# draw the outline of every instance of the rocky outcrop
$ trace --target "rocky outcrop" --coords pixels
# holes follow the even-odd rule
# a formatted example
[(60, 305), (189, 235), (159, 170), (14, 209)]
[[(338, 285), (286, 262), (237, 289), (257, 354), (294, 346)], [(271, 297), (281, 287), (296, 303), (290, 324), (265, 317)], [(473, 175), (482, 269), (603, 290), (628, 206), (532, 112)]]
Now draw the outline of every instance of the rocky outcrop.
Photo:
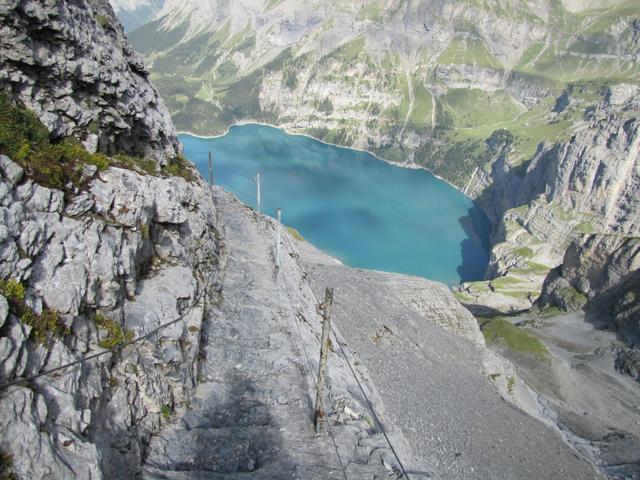
[[(33, 478), (60, 478), (72, 476), (99, 478), (129, 477), (137, 471), (148, 439), (163, 424), (162, 408), (173, 408), (188, 397), (195, 385), (199, 337), (192, 332), (203, 323), (204, 290), (211, 286), (217, 255), (215, 208), (203, 182), (188, 183), (182, 178), (159, 179), (116, 168), (92, 176), (90, 189), (68, 201), (60, 191), (50, 190), (20, 176), (20, 168), (5, 156), (0, 157), (3, 225), (1, 274), (27, 285), (24, 301), (35, 314), (43, 316), (45, 309), (56, 312), (69, 330), (60, 337), (48, 332), (43, 343), (33, 340), (32, 329), (15, 309), (3, 308), (1, 361), (3, 385), (21, 377), (28, 377), (102, 352), (106, 354), (51, 375), (39, 377), (26, 386), (5, 387), (1, 402), (3, 439), (1, 449), (12, 452), (14, 472)], [(133, 338), (141, 338), (175, 318), (183, 321), (156, 332), (152, 342), (135, 344), (113, 352), (104, 350)], [(21, 438), (20, 442), (7, 444), (8, 438)]]
[[(485, 210), (495, 218), (510, 209), (534, 203), (539, 197), (547, 203), (562, 210), (591, 215), (596, 223), (591, 227), (607, 232), (632, 235), (640, 231), (640, 205), (637, 199), (640, 186), (639, 160), (640, 128), (638, 117), (640, 103), (634, 96), (628, 96), (622, 105), (605, 103), (590, 111), (587, 118), (570, 132), (571, 137), (566, 141), (541, 146), (538, 152), (526, 166), (515, 169), (509, 165), (509, 154), (499, 156), (492, 169), (492, 175), (485, 180), (488, 190), (477, 198)], [(533, 221), (523, 217), (523, 223), (535, 234), (544, 234), (544, 227), (536, 227)]]
[(12, 97), (34, 112), (49, 129), (54, 139), (73, 135), (82, 140), (89, 150), (112, 154), (119, 153), (152, 158), (161, 166), (181, 151), (170, 116), (156, 90), (148, 81), (148, 74), (142, 58), (134, 52), (126, 41), (121, 27), (108, 3), (96, 0), (84, 0), (76, 2), (50, 2), (3, 0), (0, 4), (0, 88), (9, 91)]
[[(603, 235), (599, 249), (600, 261), (619, 247), (614, 240), (640, 236), (640, 127), (639, 118), (640, 106), (632, 86), (619, 86), (610, 90), (607, 101), (588, 111), (584, 121), (572, 129), (570, 140), (541, 145), (530, 163), (514, 167), (510, 163), (511, 151), (509, 141), (504, 142), (496, 149), (498, 158), (493, 164), (491, 174), (484, 177), (483, 193), (476, 199), (497, 225), (492, 238), (493, 245), (487, 278), (510, 277), (508, 292), (516, 282), (522, 287), (528, 282), (529, 298), (519, 296), (513, 306), (517, 310), (528, 309), (541, 290), (544, 279), (550, 270), (561, 265), (570, 245), (584, 246), (585, 234)], [(581, 299), (572, 295), (563, 283), (552, 274), (546, 286), (547, 294), (554, 290), (555, 303), (569, 301), (564, 307), (579, 305)], [(496, 299), (485, 297), (473, 299), (474, 305), (496, 306), (498, 311), (505, 311), (505, 306)], [(586, 295), (587, 289), (577, 289)], [(469, 292), (474, 288), (463, 287)]]
[[(608, 235), (588, 235), (575, 242), (568, 248), (561, 266), (548, 277), (538, 304), (543, 308), (554, 306), (566, 311), (576, 309), (586, 304), (587, 319), (599, 326), (609, 326), (617, 329), (630, 346), (638, 346), (640, 339), (640, 244), (637, 238), (630, 238)], [(566, 298), (579, 299), (583, 297), (584, 301), (567, 301)]]

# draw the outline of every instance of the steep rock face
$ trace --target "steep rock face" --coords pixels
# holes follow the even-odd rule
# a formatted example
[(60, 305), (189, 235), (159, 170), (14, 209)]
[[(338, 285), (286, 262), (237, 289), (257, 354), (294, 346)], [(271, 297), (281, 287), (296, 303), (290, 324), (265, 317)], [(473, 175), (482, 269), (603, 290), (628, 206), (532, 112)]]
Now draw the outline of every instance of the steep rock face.
[(485, 180), (487, 188), (491, 184), (491, 190), (478, 198), (485, 210), (496, 218), (509, 209), (533, 203), (539, 198), (566, 211), (573, 211), (593, 216), (598, 223), (592, 227), (611, 233), (634, 234), (640, 230), (640, 204), (637, 193), (640, 186), (639, 148), (640, 144), (640, 129), (638, 115), (640, 103), (634, 96), (619, 105), (604, 103), (588, 113), (585, 119), (571, 130), (571, 138), (566, 141), (543, 146), (524, 169), (513, 170), (508, 167), (508, 154), (500, 157), (494, 165), (492, 175)]
[(11, 96), (35, 112), (56, 138), (73, 135), (84, 141), (88, 149), (111, 153), (121, 153), (152, 158), (162, 166), (179, 152), (179, 146), (169, 114), (154, 87), (149, 84), (147, 71), (142, 58), (133, 51), (126, 41), (121, 27), (107, 2), (85, 0), (74, 2), (48, 2), (4, 0), (0, 4), (1, 39), (0, 44), (0, 87), (11, 92)]
[[(568, 247), (574, 242), (580, 245), (585, 234), (612, 235), (624, 238), (640, 236), (640, 126), (639, 119), (640, 105), (635, 94), (638, 88), (630, 85), (622, 85), (609, 90), (606, 101), (586, 112), (584, 120), (570, 130), (571, 138), (565, 141), (541, 146), (531, 162), (516, 168), (510, 168), (510, 141), (495, 146), (497, 158), (493, 165), (491, 173), (483, 178), (482, 194), (476, 199), (497, 225), (492, 240), (493, 245), (488, 274), (489, 278), (507, 276), (508, 292), (517, 291), (530, 294), (515, 299), (508, 308), (527, 309), (536, 297), (549, 270), (562, 264)], [(471, 304), (499, 305), (501, 299), (475, 295), (473, 286), (465, 289), (475, 297)], [(612, 242), (603, 242), (600, 249), (612, 255), (618, 247)]]
[[(89, 190), (69, 201), (61, 192), (44, 188), (21, 176), (19, 167), (4, 156), (0, 157), (3, 233), (1, 246), (3, 278), (11, 277), (27, 285), (24, 301), (37, 315), (45, 316), (45, 309), (56, 310), (70, 333), (61, 337), (45, 332), (43, 343), (29, 339), (34, 326), (24, 323), (24, 314), (3, 308), (3, 325), (0, 347), (3, 383), (49, 370), (104, 351), (102, 356), (32, 381), (28, 386), (9, 386), (0, 400), (2, 449), (12, 453), (14, 472), (30, 478), (62, 478), (74, 476), (86, 478), (120, 478), (132, 476), (138, 470), (147, 440), (166, 421), (161, 411), (176, 408), (187, 399), (195, 384), (199, 337), (196, 333), (203, 319), (204, 291), (213, 281), (217, 251), (214, 223), (215, 211), (208, 189), (201, 183), (188, 183), (180, 178), (159, 179), (116, 168), (94, 176)], [(116, 351), (104, 350), (133, 338), (145, 336), (174, 318), (182, 321), (158, 331), (151, 342), (141, 342)]]
[(571, 244), (558, 271), (546, 281), (539, 303), (541, 307), (556, 306), (564, 310), (571, 310), (582, 306), (585, 302), (574, 303), (566, 301), (567, 297), (576, 298), (575, 291), (589, 299), (586, 305), (587, 319), (599, 325), (611, 325), (617, 329), (630, 346), (637, 346), (640, 339), (640, 243), (637, 238), (629, 238), (607, 235), (586, 235), (578, 241)]

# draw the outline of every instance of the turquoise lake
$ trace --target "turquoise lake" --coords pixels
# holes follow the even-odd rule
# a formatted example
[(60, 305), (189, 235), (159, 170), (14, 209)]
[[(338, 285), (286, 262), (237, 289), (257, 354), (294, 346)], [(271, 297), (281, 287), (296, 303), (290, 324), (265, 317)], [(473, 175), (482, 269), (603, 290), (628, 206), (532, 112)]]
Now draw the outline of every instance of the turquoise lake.
[(466, 281), (482, 279), (488, 260), (488, 240), (490, 226), (484, 214), (462, 193), (424, 170), (397, 167), (384, 162), (367, 153), (326, 144), (304, 136), (288, 134), (280, 129), (262, 125), (250, 124), (231, 127), (228, 133), (222, 137), (204, 139), (185, 134), (180, 135), (186, 157), (194, 162), (204, 177), (208, 179), (208, 152), (212, 151), (214, 167), (214, 183), (221, 185), (238, 196), (244, 203), (256, 207), (255, 175), (260, 172), (262, 192), (262, 212), (275, 216), (275, 207), (281, 207), (283, 223), (294, 227), (311, 243), (350, 266), (416, 275), (451, 285)]

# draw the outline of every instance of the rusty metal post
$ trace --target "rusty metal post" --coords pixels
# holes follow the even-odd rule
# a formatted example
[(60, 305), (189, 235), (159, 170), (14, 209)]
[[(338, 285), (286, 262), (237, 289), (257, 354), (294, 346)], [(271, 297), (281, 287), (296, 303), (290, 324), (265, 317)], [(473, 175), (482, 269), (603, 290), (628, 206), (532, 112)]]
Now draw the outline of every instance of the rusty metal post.
[(333, 299), (333, 288), (326, 288), (325, 293), (325, 300), (323, 306), (323, 320), (321, 340), (321, 346), (319, 368), (318, 372), (316, 397), (314, 418), (314, 422), (316, 434), (324, 433), (325, 427), (325, 412), (323, 406), (323, 402), (326, 373), (326, 368), (329, 350), (330, 318)]
[(208, 154), (209, 177), (209, 181), (212, 186), (213, 184), (213, 163), (211, 151), (209, 151)]

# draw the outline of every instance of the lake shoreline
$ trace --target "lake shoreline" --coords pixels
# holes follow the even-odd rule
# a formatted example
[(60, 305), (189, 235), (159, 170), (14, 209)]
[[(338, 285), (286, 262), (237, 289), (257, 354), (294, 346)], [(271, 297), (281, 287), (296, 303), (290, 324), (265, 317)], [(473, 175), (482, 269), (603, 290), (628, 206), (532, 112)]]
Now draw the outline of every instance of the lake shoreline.
[(285, 126), (278, 126), (263, 122), (257, 121), (239, 121), (228, 125), (223, 133), (215, 135), (202, 135), (187, 131), (177, 131), (177, 135), (187, 135), (201, 139), (213, 139), (222, 137), (228, 134), (231, 128), (235, 126), (260, 125), (278, 129), (290, 135), (294, 135), (306, 137), (324, 144), (338, 148), (342, 148), (369, 154), (373, 157), (378, 160), (397, 167), (415, 170), (424, 170), (438, 179), (446, 183), (464, 195), (471, 200), (480, 208), (473, 197), (469, 196), (466, 192), (454, 184), (425, 167), (414, 163), (410, 164), (392, 161), (384, 158), (368, 150), (336, 144), (322, 140), (305, 133), (301, 133), (291, 130)]
[[(206, 172), (206, 151), (217, 152), (215, 161), (219, 165), (219, 184), (227, 186), (251, 205), (255, 204), (253, 197), (247, 197), (246, 186), (239, 177), (249, 177), (264, 167), (265, 179), (271, 167), (278, 165), (279, 176), (271, 178), (271, 187), (282, 196), (288, 190), (287, 167), (294, 171), (296, 185), (304, 186), (297, 194), (308, 200), (295, 203), (290, 225), (301, 230), (307, 239), (326, 252), (338, 252), (332, 256), (354, 267), (398, 273), (426, 278), (453, 287), (465, 282), (482, 278), (489, 252), (485, 244), (490, 227), (488, 220), (471, 199), (449, 183), (430, 173), (408, 173), (413, 170), (428, 170), (414, 165), (402, 165), (384, 160), (366, 151), (322, 142), (308, 135), (290, 133), (285, 129), (262, 123), (248, 122), (227, 127), (226, 133), (217, 135), (195, 135), (191, 132), (180, 131), (185, 155), (193, 160), (201, 172)], [(336, 231), (330, 235), (318, 227), (317, 216), (325, 214), (327, 208), (335, 215)], [(330, 202), (313, 204), (314, 195), (320, 198), (330, 190), (334, 201), (341, 199), (335, 206)], [(328, 159), (324, 169), (308, 169), (304, 162), (317, 163), (322, 157)], [(394, 251), (389, 253), (389, 245), (375, 238), (393, 239)], [(267, 147), (277, 144), (286, 137), (290, 139), (280, 149)], [(354, 181), (352, 188), (338, 187), (344, 181)], [(442, 215), (443, 208), (450, 213), (448, 222)], [(380, 182), (386, 183), (389, 188), (379, 189)], [(271, 204), (279, 204), (270, 196)], [(355, 224), (361, 229), (354, 233)], [(480, 217), (471, 216), (475, 210)]]

